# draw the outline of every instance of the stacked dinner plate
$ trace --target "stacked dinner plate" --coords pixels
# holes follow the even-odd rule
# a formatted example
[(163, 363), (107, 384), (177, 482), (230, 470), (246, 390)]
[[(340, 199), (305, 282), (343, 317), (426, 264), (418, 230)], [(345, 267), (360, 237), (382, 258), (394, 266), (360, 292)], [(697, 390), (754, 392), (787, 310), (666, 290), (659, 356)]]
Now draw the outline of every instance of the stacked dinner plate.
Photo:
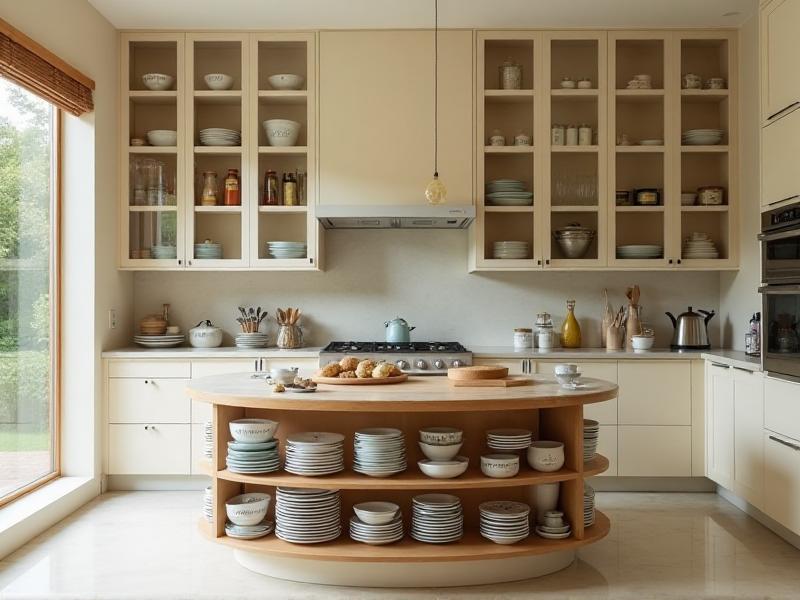
[(203, 506), (203, 513), (204, 517), (209, 523), (213, 522), (213, 493), (212, 486), (207, 486), (204, 491)]
[(248, 540), (257, 539), (265, 536), (272, 532), (274, 524), (266, 518), (259, 523), (255, 525), (244, 526), (235, 524), (230, 521), (226, 521), (225, 529), (226, 535), (232, 538)]
[(203, 454), (204, 458), (211, 460), (213, 457), (213, 425), (212, 421), (206, 421), (204, 424), (204, 441)]
[(172, 245), (153, 245), (151, 248), (151, 252), (152, 258), (157, 259), (175, 259), (177, 255), (177, 251), (176, 246)]
[(633, 244), (631, 245), (623, 245), (617, 246), (617, 258), (624, 259), (646, 259), (663, 258), (663, 245)]
[(135, 343), (141, 346), (149, 348), (164, 348), (177, 346), (183, 343), (185, 338), (184, 334), (176, 334), (174, 335), (134, 335), (133, 339)]
[(584, 526), (587, 527), (593, 525), (595, 521), (595, 491), (588, 483), (584, 482)]
[(480, 519), (480, 535), (496, 543), (505, 545), (515, 543), (527, 538), (530, 534), (529, 518), (530, 508), (527, 504), (513, 501), (491, 501), (482, 503), (479, 507)]
[(488, 182), (486, 186), (486, 194), (487, 204), (499, 206), (529, 206), (533, 204), (532, 193), (526, 190), (524, 182), (518, 180), (508, 179), (499, 179)]
[(285, 241), (267, 241), (266, 248), (267, 255), (271, 258), (281, 259), (306, 258), (307, 246), (305, 242)]
[(599, 436), (599, 424), (596, 420), (584, 419), (583, 422), (584, 426), (583, 431), (583, 454), (584, 462), (593, 459), (596, 453)]
[(406, 454), (404, 434), (401, 430), (392, 428), (369, 428), (356, 431), (354, 437), (354, 456), (353, 471), (376, 477), (387, 477), (403, 471), (407, 468)]
[(250, 333), (240, 332), (235, 337), (235, 345), (240, 348), (262, 348), (267, 346), (269, 341), (268, 334), (259, 332)]
[[(366, 502), (354, 506), (355, 515), (350, 518), (350, 537), (356, 541), (372, 545), (383, 545), (400, 541), (403, 537), (404, 533), (401, 513), (398, 506), (387, 502)], [(381, 505), (395, 509), (393, 514), (388, 509), (381, 513), (369, 511), (370, 505)], [(358, 507), (367, 507), (368, 512), (360, 511)], [(367, 521), (361, 519), (366, 517)]]
[(194, 257), (197, 259), (222, 259), (223, 255), (222, 245), (216, 242), (206, 241), (206, 242), (194, 244)]
[(241, 135), (240, 131), (222, 128), (208, 128), (200, 130), (199, 135), (201, 145), (206, 146), (237, 146), (241, 145)]
[(722, 140), (724, 131), (720, 129), (692, 129), (685, 131), (682, 135), (682, 145), (718, 145)]
[(333, 474), (344, 470), (344, 455), (343, 446), (344, 436), (338, 433), (318, 432), (302, 432), (289, 435), (286, 439), (286, 451), (285, 470), (290, 473), (298, 475), (313, 476)]
[(280, 467), (280, 462), (277, 439), (273, 439), (266, 442), (250, 443), (235, 441), (229, 441), (228, 446), (226, 462), (229, 471), (237, 473), (265, 473), (277, 471)]
[(715, 244), (708, 233), (698, 232), (692, 232), (690, 236), (684, 239), (682, 249), (682, 258), (687, 259), (714, 259), (719, 258), (719, 252)]
[(525, 241), (497, 241), (493, 243), (493, 258), (498, 259), (525, 259), (529, 257), (529, 243)]
[(412, 522), (411, 537), (418, 541), (429, 543), (446, 543), (456, 541), (463, 537), (463, 512), (460, 499), (454, 495), (433, 493), (415, 496), (412, 500)]
[(526, 449), (531, 445), (532, 439), (532, 431), (523, 429), (494, 429), (487, 431), (487, 444), (489, 448), (496, 450), (501, 450), (505, 451), (512, 450), (521, 450)]
[(284, 541), (303, 544), (328, 542), (338, 538), (341, 533), (341, 503), (339, 490), (305, 489), (277, 487), (276, 494), (275, 518), (276, 522), (276, 536)]

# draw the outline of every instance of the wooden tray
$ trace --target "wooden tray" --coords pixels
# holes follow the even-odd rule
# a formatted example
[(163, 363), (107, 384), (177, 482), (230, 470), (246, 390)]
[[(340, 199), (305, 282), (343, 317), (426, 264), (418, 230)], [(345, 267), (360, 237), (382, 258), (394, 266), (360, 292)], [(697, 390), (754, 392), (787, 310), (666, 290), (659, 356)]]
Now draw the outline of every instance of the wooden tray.
[(510, 376), (505, 378), (495, 379), (456, 380), (451, 380), (450, 383), (455, 387), (513, 387), (533, 384), (534, 380), (525, 376)]
[(408, 374), (400, 374), (402, 375), (382, 378), (349, 378), (327, 377), (312, 377), (312, 381), (319, 384), (342, 385), (381, 385), (401, 383), (408, 379)]
[(473, 366), (454, 368), (448, 369), (448, 378), (452, 381), (468, 381), (494, 379), (501, 379), (508, 376), (508, 367), (496, 367), (485, 365), (487, 366)]

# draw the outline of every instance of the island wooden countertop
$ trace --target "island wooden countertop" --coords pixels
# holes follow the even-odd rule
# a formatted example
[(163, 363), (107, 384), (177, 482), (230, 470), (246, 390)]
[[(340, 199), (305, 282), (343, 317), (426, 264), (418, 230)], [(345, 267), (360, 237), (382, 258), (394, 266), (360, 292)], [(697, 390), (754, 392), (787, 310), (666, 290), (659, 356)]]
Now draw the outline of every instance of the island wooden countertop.
[(491, 410), (527, 410), (579, 405), (605, 401), (617, 397), (617, 384), (597, 379), (583, 378), (581, 387), (574, 390), (563, 389), (554, 379), (539, 375), (530, 376), (531, 385), (512, 387), (454, 387), (445, 376), (413, 376), (404, 382), (390, 385), (354, 386), (319, 384), (316, 393), (272, 392), (272, 386), (262, 379), (244, 373), (210, 376), (192, 380), (185, 389), (192, 399), (220, 405), (281, 410), (350, 412), (355, 411), (378, 412), (457, 412)]

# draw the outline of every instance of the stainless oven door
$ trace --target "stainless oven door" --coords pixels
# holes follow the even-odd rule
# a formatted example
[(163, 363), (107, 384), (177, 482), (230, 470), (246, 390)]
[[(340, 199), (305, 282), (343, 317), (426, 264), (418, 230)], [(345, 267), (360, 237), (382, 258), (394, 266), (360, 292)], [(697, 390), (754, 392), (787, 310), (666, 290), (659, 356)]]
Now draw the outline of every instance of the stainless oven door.
[(781, 231), (761, 233), (757, 238), (761, 241), (762, 273), (763, 281), (767, 284), (777, 284), (800, 283), (800, 228), (793, 228)]
[(762, 361), (764, 370), (772, 374), (800, 382), (800, 303), (800, 284), (797, 285), (766, 285), (759, 288), (762, 298)]

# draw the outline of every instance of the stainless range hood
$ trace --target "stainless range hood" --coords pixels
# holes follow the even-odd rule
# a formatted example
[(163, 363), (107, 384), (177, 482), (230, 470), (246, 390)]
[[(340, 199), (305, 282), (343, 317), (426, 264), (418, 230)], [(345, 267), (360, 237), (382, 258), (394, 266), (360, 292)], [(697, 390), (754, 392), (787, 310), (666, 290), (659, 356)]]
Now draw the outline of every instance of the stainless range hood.
[(319, 205), (316, 209), (316, 216), (325, 229), (467, 229), (476, 216), (475, 206), (470, 205), (445, 205), (398, 205), (392, 206), (370, 205)]

